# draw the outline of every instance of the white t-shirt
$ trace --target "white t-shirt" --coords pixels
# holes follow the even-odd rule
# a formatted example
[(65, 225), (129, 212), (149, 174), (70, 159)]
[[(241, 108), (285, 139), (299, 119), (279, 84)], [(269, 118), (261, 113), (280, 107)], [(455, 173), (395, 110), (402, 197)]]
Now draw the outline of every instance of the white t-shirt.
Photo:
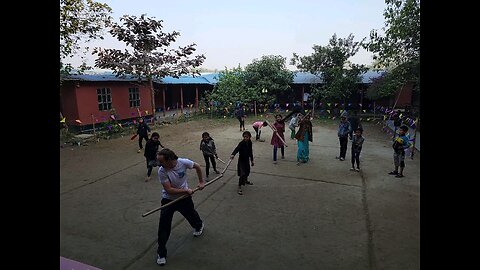
[[(188, 184), (186, 170), (193, 168), (194, 162), (188, 159), (178, 158), (177, 161), (177, 165), (173, 169), (167, 170), (161, 166), (158, 170), (158, 177), (161, 184), (165, 183), (170, 182), (171, 186), (175, 188), (182, 189), (188, 189)], [(162, 198), (167, 198), (165, 199), (173, 200), (185, 194), (168, 194), (164, 188), (162, 191)]]

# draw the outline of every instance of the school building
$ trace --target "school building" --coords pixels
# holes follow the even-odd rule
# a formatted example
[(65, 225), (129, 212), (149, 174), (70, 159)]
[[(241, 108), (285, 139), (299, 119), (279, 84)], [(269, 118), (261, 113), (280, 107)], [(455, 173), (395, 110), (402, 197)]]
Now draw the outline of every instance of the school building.
[[(113, 108), (118, 121), (136, 118), (140, 115), (145, 116), (153, 116), (151, 100), (152, 94), (147, 80), (139, 80), (135, 77), (116, 77), (112, 74), (96, 74), (94, 75), (71, 75), (65, 78), (61, 85), (60, 98), (61, 113), (65, 116), (67, 125), (80, 126), (96, 124), (108, 121), (110, 117)], [(198, 109), (199, 102), (206, 92), (212, 90), (217, 82), (219, 73), (212, 73), (199, 76), (182, 76), (178, 78), (168, 77), (153, 81), (155, 110), (159, 112), (172, 109), (182, 109), (188, 107)], [(292, 90), (277, 96), (277, 103), (281, 104), (292, 103), (296, 101), (302, 102), (310, 93), (312, 84), (323, 84), (321, 78), (310, 73), (304, 72), (296, 72), (291, 86)], [(392, 106), (396, 100), (396, 108), (412, 105), (414, 99), (413, 84), (407, 84), (394, 96), (375, 101), (377, 105)], [(358, 91), (345, 101), (338, 101), (343, 102), (364, 105), (372, 102), (365, 97), (366, 90), (371, 83), (371, 79), (378, 77), (383, 73), (374, 71), (368, 71), (362, 75), (362, 81), (358, 86)]]

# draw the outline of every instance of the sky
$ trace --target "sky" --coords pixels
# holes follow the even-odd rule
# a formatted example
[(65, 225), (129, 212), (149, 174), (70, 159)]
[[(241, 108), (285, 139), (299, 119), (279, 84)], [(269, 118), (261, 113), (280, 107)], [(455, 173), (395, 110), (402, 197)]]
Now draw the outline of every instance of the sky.
[[(221, 70), (240, 66), (244, 67), (255, 59), (259, 59), (264, 55), (281, 55), (287, 58), (287, 69), (296, 70), (294, 66), (289, 64), (294, 52), (302, 56), (310, 55), (313, 51), (312, 45), (326, 46), (334, 33), (340, 38), (346, 38), (351, 32), (355, 37), (355, 42), (369, 36), (371, 29), (381, 29), (384, 25), (383, 12), (386, 6), (384, 0), (296, 0), (262, 1), (258, 0), (230, 1), (205, 0), (201, 1), (187, 0), (183, 1), (139, 0), (96, 0), (111, 6), (113, 19), (118, 22), (120, 17), (127, 14), (138, 16), (143, 14), (163, 21), (163, 31), (169, 32), (176, 31), (182, 34), (173, 45), (177, 47), (195, 43), (198, 54), (204, 54), (206, 59), (201, 67), (210, 70)], [(97, 47), (122, 49), (126, 46), (105, 31), (105, 39), (87, 43), (90, 48)], [(372, 54), (361, 48), (356, 55), (349, 60), (354, 63), (368, 65), (372, 63)], [(67, 62), (77, 65), (81, 64), (80, 55)], [(93, 66), (95, 57), (87, 54), (87, 64)]]

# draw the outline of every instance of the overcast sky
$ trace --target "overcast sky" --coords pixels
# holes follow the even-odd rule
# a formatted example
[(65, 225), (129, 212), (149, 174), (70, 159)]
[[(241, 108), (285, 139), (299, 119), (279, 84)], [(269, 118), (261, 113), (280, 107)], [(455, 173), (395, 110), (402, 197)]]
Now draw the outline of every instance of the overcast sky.
[[(346, 38), (351, 32), (355, 37), (355, 41), (360, 41), (363, 37), (367, 37), (372, 29), (379, 29), (384, 26), (383, 10), (387, 6), (383, 0), (298, 0), (262, 1), (258, 0), (230, 1), (207, 0), (203, 1), (118, 0), (97, 0), (109, 5), (112, 9), (114, 19), (118, 22), (120, 17), (125, 14), (139, 16), (143, 14), (163, 20), (164, 31), (178, 31), (181, 35), (173, 46), (183, 46), (193, 43), (197, 44), (197, 53), (207, 56), (202, 68), (222, 70), (235, 67), (239, 64), (243, 67), (264, 55), (281, 55), (287, 58), (287, 67), (293, 71), (296, 67), (288, 65), (294, 51), (301, 56), (310, 55), (314, 44), (325, 46), (335, 32), (339, 38)], [(105, 40), (89, 42), (88, 47), (125, 48), (122, 43), (105, 33)], [(359, 53), (349, 60), (355, 63), (368, 65), (372, 63), (372, 54), (360, 48)], [(87, 64), (93, 65), (95, 56), (87, 55)], [(75, 65), (81, 64), (79, 56), (69, 61)]]

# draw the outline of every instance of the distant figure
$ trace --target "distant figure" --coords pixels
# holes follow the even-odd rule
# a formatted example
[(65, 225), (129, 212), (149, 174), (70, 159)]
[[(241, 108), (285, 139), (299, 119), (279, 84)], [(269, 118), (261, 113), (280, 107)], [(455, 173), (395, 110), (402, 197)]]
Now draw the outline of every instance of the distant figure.
[[(351, 159), (352, 167), (350, 170), (359, 172), (360, 170), (360, 155), (362, 148), (362, 146), (364, 141), (364, 137), (362, 136), (363, 130), (359, 127), (355, 129), (355, 133), (352, 138), (351, 155), (352, 155)], [(355, 167), (355, 161), (357, 165), (356, 170)]]
[(145, 139), (145, 141), (148, 141), (149, 134), (151, 131), (148, 125), (148, 124), (145, 123), (143, 118), (140, 118), (139, 121), (137, 128), (137, 132), (139, 139), (139, 149), (136, 153), (140, 153), (143, 148), (142, 143), (143, 139)]
[(243, 107), (239, 107), (237, 111), (236, 110), (236, 115), (235, 115), (238, 120), (240, 124), (240, 131), (242, 131), (242, 127), (244, 132), (245, 130), (245, 121), (246, 115), (245, 111)]
[(340, 155), (336, 158), (342, 161), (344, 161), (346, 156), (348, 140), (348, 136), (351, 131), (351, 126), (349, 122), (347, 121), (345, 116), (341, 116), (338, 130), (338, 134), (340, 145)]
[(289, 124), (289, 128), (291, 131), (291, 136), (290, 136), (292, 140), (295, 139), (295, 133), (296, 133), (295, 129), (298, 125), (299, 116), (301, 115), (299, 112), (298, 114), (294, 114), (294, 115), (290, 121)]
[(349, 117), (348, 118), (348, 122), (350, 123), (351, 127), (351, 131), (349, 134), (349, 139), (352, 140), (352, 138), (353, 132), (357, 130), (357, 128), (362, 128), (363, 131), (363, 129), (362, 125), (361, 125), (359, 117), (357, 116), (357, 112), (358, 111), (354, 110), (352, 115)]
[(279, 114), (275, 116), (276, 120), (273, 126), (277, 131), (273, 131), (272, 137), (271, 140), (271, 145), (273, 145), (273, 163), (277, 165), (277, 151), (279, 147), (281, 151), (281, 158), (284, 159), (284, 145), (282, 141), (277, 135), (277, 134), (284, 140), (285, 140), (284, 136), (285, 128), (285, 123), (282, 117), (283, 116)]

